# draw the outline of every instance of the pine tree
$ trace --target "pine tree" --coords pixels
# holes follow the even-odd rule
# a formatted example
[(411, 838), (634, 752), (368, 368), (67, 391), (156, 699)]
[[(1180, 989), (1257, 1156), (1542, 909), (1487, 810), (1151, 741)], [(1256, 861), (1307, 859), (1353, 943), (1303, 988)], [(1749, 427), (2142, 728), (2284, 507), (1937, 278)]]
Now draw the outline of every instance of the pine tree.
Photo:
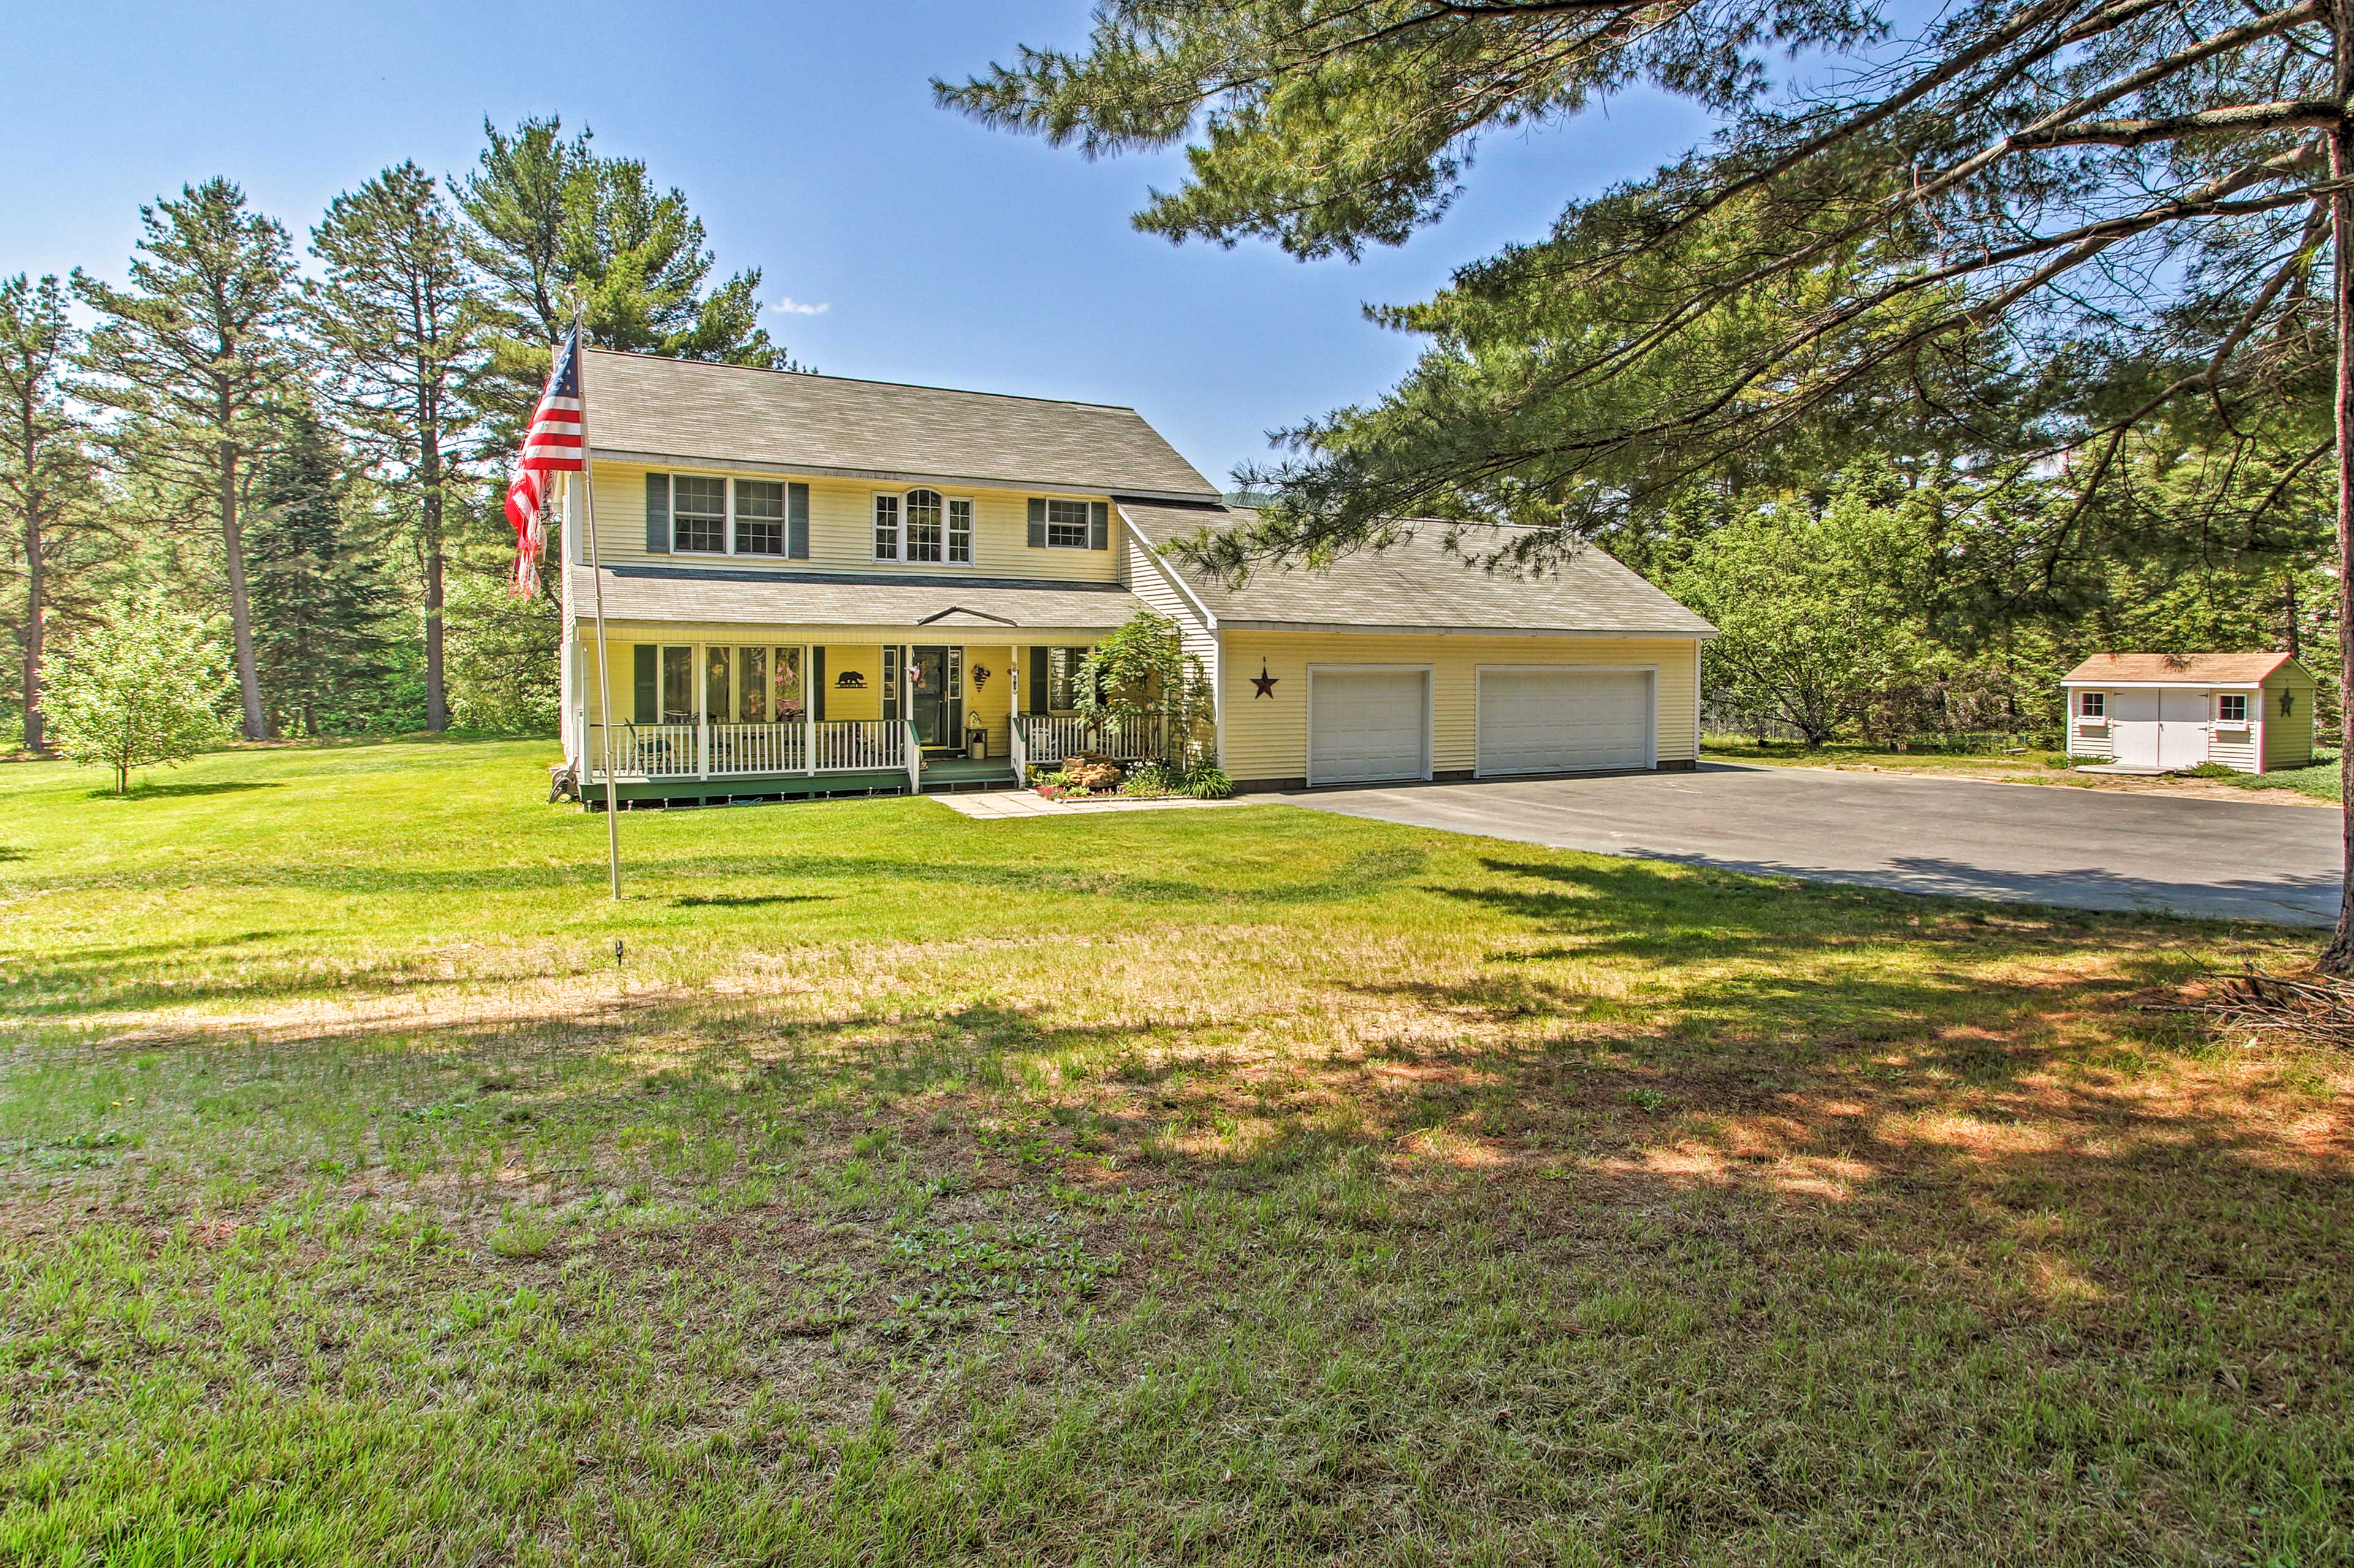
[(291, 383), (293, 354), (285, 331), (293, 300), (289, 236), (277, 221), (248, 211), (242, 189), (217, 177), (141, 210), (143, 236), (130, 268), (131, 289), (121, 290), (75, 270), (72, 290), (101, 319), (87, 337), (80, 363), (90, 378), (76, 387), (77, 394), (117, 415), (104, 440), (133, 479), (191, 516), (210, 511), (221, 541), (245, 735), (260, 739), (268, 730), (256, 668), (239, 507), (248, 460), (267, 449), (276, 405)]
[(256, 655), (266, 704), (279, 730), (298, 727), (306, 736), (360, 726), (374, 709), (389, 671), (387, 631), (400, 606), (367, 534), (347, 516), (346, 486), (337, 446), (317, 415), (306, 407), (292, 414), (279, 449), (262, 467), (250, 499), (249, 561), (256, 630)]
[(5, 519), (6, 537), (0, 541), (0, 573), (16, 579), (23, 596), (9, 606), (20, 651), (23, 744), (31, 752), (46, 749), (40, 676), (50, 630), (87, 619), (90, 582), (113, 545), (85, 427), (66, 400), (62, 378), (80, 341), (66, 313), (64, 291), (55, 275), (32, 283), (22, 274), (0, 282), (0, 519)]
[(680, 190), (657, 191), (642, 163), (595, 155), (588, 131), (566, 140), (559, 118), (525, 120), (511, 135), (485, 121), (486, 144), (475, 171), (455, 184), (456, 199), (467, 220), (466, 256), (490, 283), (488, 304), (493, 372), (483, 391), (496, 446), (511, 446), (549, 372), (551, 346), (568, 329), (575, 291), (586, 298), (588, 337), (597, 346), (771, 368), (799, 368), (758, 325), (759, 270), (742, 270), (706, 289), (716, 258), (705, 247), (705, 231)]
[(423, 581), (428, 728), (446, 728), (449, 715), (444, 670), (447, 487), (458, 479), (452, 458), (472, 427), (466, 392), (482, 364), (477, 285), (461, 252), (458, 228), (433, 180), (413, 163), (403, 163), (335, 199), (313, 235), (312, 248), (327, 275), (305, 288), (305, 311), (313, 338), (334, 365), (332, 404), (410, 513)]

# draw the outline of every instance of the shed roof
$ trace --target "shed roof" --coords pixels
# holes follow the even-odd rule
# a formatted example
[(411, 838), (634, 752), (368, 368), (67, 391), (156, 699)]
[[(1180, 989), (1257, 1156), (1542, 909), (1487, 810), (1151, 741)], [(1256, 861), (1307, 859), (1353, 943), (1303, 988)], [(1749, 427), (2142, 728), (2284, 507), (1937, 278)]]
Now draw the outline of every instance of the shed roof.
[[(1397, 546), (1352, 554), (1323, 568), (1260, 568), (1236, 588), (1165, 554), (1164, 564), (1225, 627), (1305, 627), (1497, 633), (1608, 633), (1687, 637), (1712, 635), (1712, 625), (1591, 544), (1548, 574), (1526, 577), (1481, 568), (1446, 551), (1447, 524), (1431, 523)], [(1243, 507), (1151, 505), (1121, 499), (1120, 511), (1156, 551), (1176, 539), (1249, 522), (1256, 514)], [(1479, 524), (1458, 531), (1460, 548), (1469, 555), (1493, 549), (1506, 541), (1507, 527)]]
[[(662, 565), (619, 565), (602, 568), (605, 613), (610, 620), (731, 625), (826, 625), (1032, 629), (1056, 631), (1097, 630), (1117, 627), (1145, 606), (1117, 583), (1085, 584), (983, 577), (800, 571), (748, 572)], [(591, 612), (597, 586), (589, 568), (572, 569), (572, 602), (584, 616)]]
[(2105, 653), (2090, 656), (2062, 678), (2062, 684), (2141, 684), (2226, 685), (2260, 683), (2283, 666), (2296, 661), (2286, 652), (2208, 652), (2186, 654), (2138, 653)]
[(599, 350), (587, 355), (588, 432), (599, 456), (766, 465), (820, 474), (904, 478), (1161, 496), (1209, 497), (1216, 491), (1132, 408), (751, 368)]

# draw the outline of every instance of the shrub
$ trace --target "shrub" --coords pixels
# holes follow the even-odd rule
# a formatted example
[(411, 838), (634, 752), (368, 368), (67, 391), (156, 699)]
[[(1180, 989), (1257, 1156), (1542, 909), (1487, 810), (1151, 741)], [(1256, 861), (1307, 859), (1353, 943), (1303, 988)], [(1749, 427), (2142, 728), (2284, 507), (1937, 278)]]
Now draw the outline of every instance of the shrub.
[(76, 763), (103, 765), (113, 770), (115, 793), (126, 793), (131, 770), (157, 764), (174, 765), (227, 736), (221, 705), (234, 683), (226, 654), (201, 618), (179, 611), (160, 591), (122, 599), (110, 608), (103, 623), (81, 633), (66, 650), (49, 656), (44, 707), (64, 756)]
[(1221, 800), (1230, 798), (1234, 792), (1233, 783), (1222, 768), (1213, 764), (1204, 764), (1191, 770), (1184, 778), (1182, 791), (1196, 800)]

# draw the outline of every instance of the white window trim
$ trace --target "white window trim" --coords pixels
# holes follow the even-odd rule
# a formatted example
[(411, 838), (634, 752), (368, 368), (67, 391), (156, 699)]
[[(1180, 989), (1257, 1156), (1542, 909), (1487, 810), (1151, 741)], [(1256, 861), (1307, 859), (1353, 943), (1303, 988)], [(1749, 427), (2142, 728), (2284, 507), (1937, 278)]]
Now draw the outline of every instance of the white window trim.
[(779, 528), (779, 548), (773, 552), (753, 552), (741, 548), (738, 526), (737, 480), (730, 475), (726, 480), (727, 538), (728, 555), (758, 561), (783, 561), (789, 559), (790, 549), (790, 485), (785, 482), (760, 480), (754, 482), (774, 483), (780, 493), (779, 499), (782, 510), (777, 517), (760, 521), (775, 523)]
[[(1044, 549), (1087, 551), (1092, 549), (1092, 503), (1087, 499), (1066, 496), (1046, 496), (1047, 515), (1044, 526)], [(1054, 530), (1056, 525), (1052, 515), (1052, 507), (1058, 503), (1080, 507), (1079, 541), (1076, 545), (1056, 544), (1054, 539)]]
[[(670, 488), (670, 524), (672, 554), (723, 558), (733, 554), (734, 534), (733, 519), (734, 508), (733, 479), (729, 476), (679, 470), (666, 475)], [(678, 503), (678, 481), (681, 477), (702, 480), (717, 479), (722, 484), (721, 548), (716, 550), (684, 547), (680, 543), (680, 512)]]
[[(2212, 710), (2214, 729), (2241, 733), (2246, 733), (2251, 726), (2251, 711), (2253, 706), (2245, 692), (2214, 693)], [(2237, 697), (2242, 703), (2242, 714), (2236, 718), (2225, 717), (2223, 712), (2223, 703), (2228, 699)]]
[[(956, 494), (934, 485), (913, 485), (902, 491), (875, 491), (871, 493), (868, 524), (870, 559), (876, 564), (904, 565), (929, 568), (973, 566), (978, 562), (978, 497)], [(928, 491), (940, 497), (941, 557), (938, 561), (918, 561), (908, 557), (908, 497), (919, 491)], [(896, 503), (896, 524), (894, 531), (895, 555), (885, 556), (875, 549), (875, 503), (888, 498)], [(954, 507), (961, 503), (971, 524), (967, 538), (972, 556), (967, 560), (954, 560), (951, 520)]]

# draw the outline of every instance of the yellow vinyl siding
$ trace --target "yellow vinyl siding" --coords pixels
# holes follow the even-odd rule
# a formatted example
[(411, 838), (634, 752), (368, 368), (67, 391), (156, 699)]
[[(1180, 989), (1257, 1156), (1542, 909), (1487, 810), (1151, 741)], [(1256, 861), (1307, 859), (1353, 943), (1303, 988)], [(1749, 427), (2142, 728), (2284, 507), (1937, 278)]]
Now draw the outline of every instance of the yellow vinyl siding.
[[(1548, 665), (1570, 667), (1657, 667), (1656, 757), (1660, 763), (1696, 759), (1695, 640), (1689, 638), (1510, 637), (1391, 634), (1235, 632), (1221, 636), (1225, 771), (1237, 781), (1304, 779), (1307, 768), (1308, 667), (1383, 665), (1432, 668), (1432, 768), (1437, 774), (1469, 773), (1476, 766), (1477, 671), (1482, 665)], [(1271, 695), (1260, 697), (1254, 683), (1263, 670), (1276, 681)]]
[[(2295, 664), (2275, 672), (2262, 687), (2262, 770), (2269, 771), (2309, 766), (2313, 760), (2316, 687), (2312, 677)], [(2280, 702), (2284, 691), (2292, 697), (2292, 713), (2281, 715)]]
[(1214, 680), (1218, 663), (1218, 642), (1194, 604), (1171, 580), (1164, 567), (1142, 542), (1122, 525), (1118, 531), (1114, 552), (1119, 562), (1119, 581), (1150, 608), (1172, 620), (1179, 629), (1182, 650), (1201, 660), (1204, 670)]
[[(815, 478), (801, 481), (784, 473), (730, 471), (723, 467), (679, 465), (659, 468), (600, 461), (596, 466), (595, 508), (599, 560), (609, 566), (654, 561), (741, 569), (814, 569), (934, 576), (1002, 577), (1065, 581), (1108, 581), (1116, 579), (1118, 550), (1034, 549), (1027, 545), (1027, 502), (1032, 495), (1108, 501), (1067, 492), (990, 490), (935, 485), (943, 497), (974, 502), (974, 560), (970, 562), (877, 562), (874, 557), (874, 497), (879, 493), (901, 493), (913, 487), (894, 482)], [(729, 556), (701, 553), (650, 553), (645, 546), (645, 476), (651, 471), (808, 483), (810, 557), (801, 561), (766, 556)]]
[[(638, 645), (802, 646), (809, 660), (820, 647), (824, 650), (826, 688), (821, 704), (826, 720), (873, 720), (882, 717), (882, 654), (885, 644), (964, 647), (964, 691), (968, 728), (976, 721), (987, 726), (991, 758), (1009, 756), (1008, 719), (1012, 676), (1024, 652), (1019, 646), (965, 644), (953, 636), (917, 639), (897, 630), (747, 627), (653, 628), (633, 623), (625, 630), (609, 629), (607, 643), (612, 690), (612, 719), (618, 725), (635, 720), (634, 650)], [(587, 723), (599, 723), (599, 698), (594, 674), (593, 623), (588, 623), (578, 657), (584, 678)], [(834, 683), (844, 672), (855, 672), (864, 677), (861, 687), (844, 690)], [(975, 681), (977, 669), (988, 669), (987, 679)], [(703, 665), (697, 657), (698, 681)]]

